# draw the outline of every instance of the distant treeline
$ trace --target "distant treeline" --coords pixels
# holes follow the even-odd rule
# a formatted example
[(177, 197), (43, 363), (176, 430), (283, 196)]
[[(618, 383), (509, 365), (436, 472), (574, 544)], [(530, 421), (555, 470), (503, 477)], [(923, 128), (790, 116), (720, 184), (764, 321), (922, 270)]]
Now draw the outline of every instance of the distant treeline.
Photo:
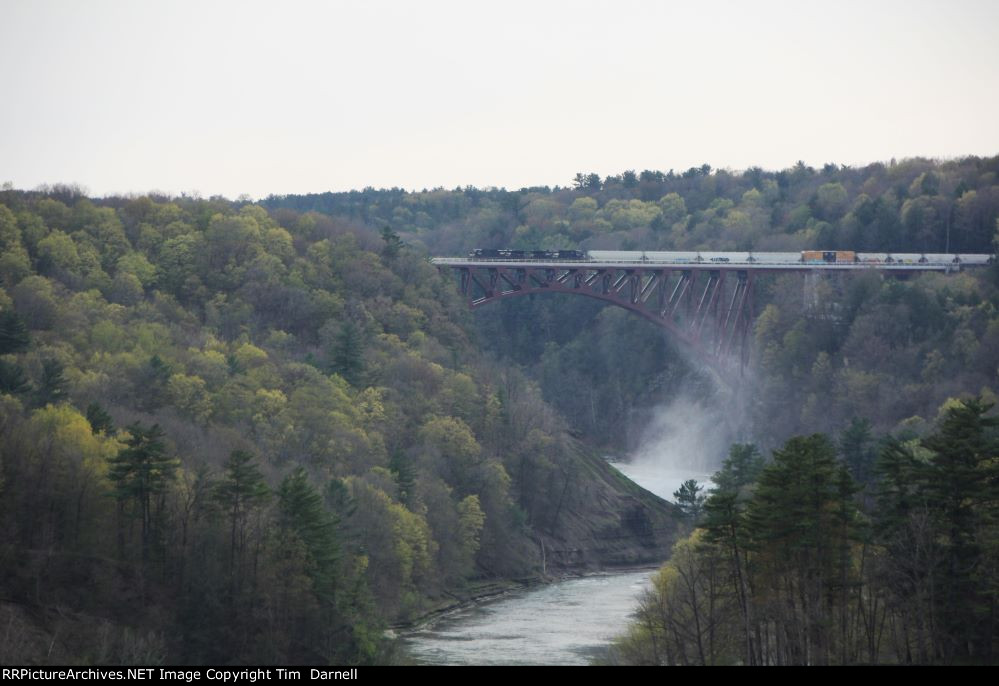
[(530, 249), (560, 249), (577, 248), (759, 250), (852, 249), (860, 251), (961, 252), (990, 252), (999, 205), (999, 157), (972, 157), (944, 162), (918, 158), (854, 168), (828, 164), (818, 170), (802, 163), (779, 172), (753, 168), (738, 173), (712, 169), (708, 164), (681, 172), (648, 170), (603, 178), (580, 172), (568, 187), (538, 187), (515, 190), (470, 187), (409, 192), (397, 188), (269, 197), (261, 203), (271, 209), (285, 208), (340, 216), (373, 226), (388, 225), (408, 240), (420, 241), (437, 254), (462, 253), (476, 247), (510, 247)]

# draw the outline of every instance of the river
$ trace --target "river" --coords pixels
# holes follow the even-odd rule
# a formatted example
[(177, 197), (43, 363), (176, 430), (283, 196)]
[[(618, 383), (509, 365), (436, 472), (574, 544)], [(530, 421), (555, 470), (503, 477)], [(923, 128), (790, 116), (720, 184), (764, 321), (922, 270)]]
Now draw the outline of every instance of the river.
[(436, 622), (433, 626), (409, 635), (406, 640), (410, 654), (422, 663), (455, 665), (584, 665), (599, 654), (611, 640), (625, 629), (636, 604), (636, 598), (648, 586), (651, 570), (585, 577), (567, 580), (510, 594), (503, 599), (464, 608)]
[[(468, 606), (441, 618), (429, 626), (409, 634), (404, 639), (410, 653), (418, 662), (445, 665), (585, 665), (605, 651), (610, 642), (625, 630), (637, 605), (638, 596), (649, 587), (652, 569), (577, 578), (511, 593), (501, 599)], [(686, 478), (703, 479), (702, 475), (646, 468), (640, 465), (615, 464), (623, 473), (658, 495), (668, 498)]]

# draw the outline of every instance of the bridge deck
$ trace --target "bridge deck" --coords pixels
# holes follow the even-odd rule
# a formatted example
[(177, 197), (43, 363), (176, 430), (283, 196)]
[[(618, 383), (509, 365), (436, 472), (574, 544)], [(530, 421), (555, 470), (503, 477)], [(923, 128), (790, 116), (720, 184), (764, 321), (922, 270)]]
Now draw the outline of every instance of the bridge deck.
[(700, 262), (686, 261), (658, 261), (654, 260), (638, 261), (542, 260), (512, 260), (481, 258), (433, 257), (430, 262), (437, 266), (479, 268), (485, 267), (570, 269), (574, 268), (597, 269), (647, 269), (664, 268), (697, 270), (810, 271), (814, 270), (847, 271), (877, 270), (884, 271), (936, 271), (941, 272), (956, 271), (964, 267), (976, 265), (945, 263), (833, 263), (769, 262), (728, 261), (724, 262), (704, 261)]

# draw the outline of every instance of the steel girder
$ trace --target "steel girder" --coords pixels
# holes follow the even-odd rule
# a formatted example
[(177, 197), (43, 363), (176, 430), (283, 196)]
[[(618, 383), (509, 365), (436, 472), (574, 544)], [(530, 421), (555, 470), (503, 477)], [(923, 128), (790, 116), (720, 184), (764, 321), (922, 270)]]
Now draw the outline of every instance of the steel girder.
[(589, 267), (577, 264), (566, 265), (510, 266), (484, 264), (480, 266), (457, 265), (451, 268), (459, 273), (461, 293), (468, 299), (469, 306), (474, 309), (504, 298), (541, 293), (566, 293), (599, 299), (632, 311), (666, 329), (704, 362), (726, 373), (736, 368), (741, 372), (747, 362), (749, 330), (753, 314), (753, 273), (747, 270), (712, 269), (654, 266)]

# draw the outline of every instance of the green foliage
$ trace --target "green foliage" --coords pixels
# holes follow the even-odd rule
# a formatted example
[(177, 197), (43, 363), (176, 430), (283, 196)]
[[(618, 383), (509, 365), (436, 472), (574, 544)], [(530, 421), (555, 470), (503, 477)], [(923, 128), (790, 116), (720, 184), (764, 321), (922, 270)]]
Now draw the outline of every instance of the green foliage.
[(29, 255), (24, 248), (19, 245), (16, 245), (8, 249), (0, 251), (0, 283), (9, 286), (15, 285), (31, 273), (31, 264)]
[(61, 402), (66, 398), (66, 380), (64, 374), (64, 366), (57, 359), (48, 358), (43, 361), (41, 378), (35, 396), (35, 404), (40, 407)]
[(846, 209), (848, 197), (847, 191), (841, 183), (828, 183), (820, 186), (817, 191), (814, 204), (816, 208), (816, 212), (819, 217), (826, 220), (835, 220), (840, 218)]
[(172, 374), (172, 367), (157, 355), (153, 355), (140, 370), (137, 386), (137, 390), (140, 400), (140, 407), (151, 410), (158, 408), (164, 402), (168, 384)]
[(15, 215), (6, 205), (0, 204), (0, 252), (5, 252), (21, 244), (21, 232), (17, 224), (17, 219)]
[(703, 488), (696, 480), (691, 479), (685, 481), (678, 490), (672, 494), (683, 516), (693, 522), (697, 522), (701, 515), (705, 499), (705, 496), (700, 494)]
[(384, 244), (382, 251), (383, 258), (390, 262), (396, 259), (404, 245), (400, 237), (394, 232), (390, 226), (387, 225), (382, 228), (381, 234), (381, 238)]
[(31, 390), (31, 386), (23, 367), (19, 364), (15, 362), (0, 359), (0, 393), (15, 394), (28, 394)]
[(163, 430), (156, 424), (146, 429), (139, 423), (134, 423), (127, 428), (128, 437), (125, 441), (126, 447), (110, 460), (110, 470), (108, 476), (114, 487), (113, 494), (120, 503), (133, 505), (127, 516), (139, 519), (141, 526), (141, 550), (143, 563), (149, 562), (154, 551), (159, 531), (157, 496), (165, 493), (170, 482), (174, 479), (178, 461), (166, 453)]
[(817, 434), (811, 436), (793, 438), (781, 449), (774, 452), (773, 462), (762, 471), (748, 514), (754, 538), (759, 544), (776, 547), (776, 552), (787, 559), (810, 548), (813, 554), (820, 557), (826, 553), (824, 538), (832, 512), (827, 505), (836, 501), (839, 496), (836, 485), (842, 469), (837, 460), (834, 446), (825, 435)]
[(99, 403), (93, 402), (88, 405), (86, 409), (86, 418), (94, 434), (103, 434), (107, 436), (111, 436), (115, 434), (115, 428), (112, 417)]
[(419, 434), (428, 456), (436, 460), (439, 466), (436, 471), (442, 474), (447, 482), (461, 492), (466, 492), (476, 477), (476, 470), (480, 463), (481, 448), (469, 426), (460, 419), (453, 417), (431, 417), (421, 429)]
[(360, 384), (365, 367), (364, 358), (364, 345), (361, 330), (353, 321), (347, 320), (342, 325), (333, 347), (331, 358), (331, 371), (340, 375), (352, 385), (356, 386)]
[(20, 281), (11, 291), (17, 311), (30, 329), (41, 330), (50, 329), (55, 323), (58, 312), (58, 307), (53, 283), (44, 277), (35, 275), (31, 275)]
[(182, 374), (172, 374), (166, 384), (166, 398), (181, 412), (197, 424), (204, 424), (208, 422), (212, 413), (212, 407), (211, 402), (205, 381), (199, 377)]
[(715, 474), (712, 478), (718, 492), (730, 492), (740, 496), (747, 487), (754, 485), (766, 463), (756, 446), (752, 444), (733, 444), (730, 448), (729, 453), (723, 464), (722, 469)]
[(126, 449), (122, 450), (111, 462), (112, 467), (109, 477), (116, 485), (115, 496), (121, 500), (129, 499), (146, 500), (150, 495), (162, 492), (172, 477), (177, 464), (173, 459), (166, 457), (166, 448), (162, 440), (164, 433), (158, 424), (145, 429), (139, 422), (127, 427)]
[(408, 504), (415, 484), (416, 470), (410, 459), (403, 451), (400, 450), (393, 453), (390, 459), (389, 467), (396, 480), (400, 500), (404, 503)]
[(871, 478), (876, 456), (876, 452), (872, 438), (872, 426), (869, 420), (854, 418), (844, 431), (840, 439), (839, 448), (845, 462), (854, 480), (861, 484), (866, 484)]
[(233, 600), (241, 589), (244, 571), (249, 519), (269, 501), (271, 493), (252, 455), (246, 451), (234, 450), (224, 465), (225, 471), (222, 479), (216, 483), (212, 492), (212, 498), (226, 514), (229, 520), (230, 538), (229, 557), (230, 594)]
[(151, 286), (155, 283), (157, 270), (155, 266), (141, 253), (137, 252), (131, 252), (120, 257), (117, 262), (117, 270), (119, 274), (126, 273), (135, 276), (142, 288), (146, 288)]
[(270, 492), (258, 467), (255, 463), (253, 455), (245, 451), (237, 450), (231, 453), (225, 465), (225, 477), (217, 483), (213, 495), (214, 499), (232, 513), (234, 518), (244, 516), (247, 510), (260, 506), (270, 498)]
[(479, 495), (470, 495), (461, 500), (457, 505), (458, 519), (458, 537), (461, 543), (462, 551), (469, 559), (473, 559), (480, 546), (480, 537), (485, 521), (485, 514), (481, 508)]
[(39, 268), (41, 272), (70, 276), (76, 273), (80, 265), (80, 257), (75, 243), (69, 235), (56, 229), (39, 242), (37, 247), (39, 258)]
[[(6, 539), (27, 549), (46, 549), (89, 554), (96, 548), (101, 548), (109, 519), (106, 482), (107, 460), (122, 447), (113, 438), (94, 436), (84, 417), (69, 405), (48, 406), (23, 415), (24, 406), (9, 396), (1, 396), (0, 401), (0, 463), (4, 484), (4, 528)], [(53, 583), (40, 579), (36, 592), (46, 598), (62, 585), (57, 581)], [(14, 593), (19, 584), (17, 572), (22, 563), (10, 566), (9, 591)], [(35, 488), (25, 488), (27, 483), (35, 483)]]
[(431, 584), (432, 561), (437, 557), (438, 547), (426, 519), (421, 513), (413, 512), (394, 500), (387, 492), (366, 481), (353, 478), (350, 482), (351, 495), (357, 509), (351, 518), (351, 528), (364, 538), (364, 550), (369, 562), (366, 571), (369, 585), (382, 608), (406, 617), (419, 609), (421, 592)]
[(4, 310), (0, 315), (0, 355), (12, 354), (26, 350), (30, 344), (30, 338), (26, 327), (21, 317), (14, 310)]
[(129, 306), (136, 305), (142, 300), (144, 293), (140, 279), (133, 274), (129, 272), (120, 271), (115, 277), (111, 285), (109, 296), (110, 300), (118, 304)]
[(337, 566), (341, 554), (336, 532), (338, 522), (323, 506), (322, 497), (310, 482), (304, 468), (298, 467), (283, 479), (277, 491), (279, 510), (279, 525), (285, 536), (294, 536), (303, 543), (308, 560), (307, 569), (316, 595), (324, 600), (333, 602), (337, 589)]
[(165, 240), (160, 248), (157, 262), (159, 281), (164, 288), (183, 302), (189, 302), (202, 295), (204, 287), (199, 267), (205, 251), (205, 239), (203, 234), (191, 232), (182, 234)]

